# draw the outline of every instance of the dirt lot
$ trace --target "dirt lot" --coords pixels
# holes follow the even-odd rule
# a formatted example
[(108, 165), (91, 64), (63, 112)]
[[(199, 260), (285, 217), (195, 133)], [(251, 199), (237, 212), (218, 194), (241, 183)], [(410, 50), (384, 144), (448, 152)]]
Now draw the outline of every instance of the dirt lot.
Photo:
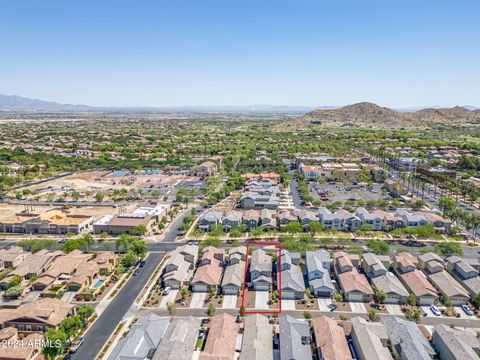
[[(382, 184), (375, 183), (370, 187), (350, 184), (346, 185), (338, 183), (332, 184), (327, 183), (323, 184), (313, 183), (313, 182), (309, 184), (309, 189), (311, 196), (315, 199), (329, 199), (324, 204), (332, 203), (339, 201), (344, 202), (348, 200), (362, 200), (366, 201), (373, 200), (380, 200), (383, 196), (381, 188)], [(324, 197), (320, 196), (323, 192), (327, 195)]]
[(174, 188), (174, 186), (185, 180), (194, 180), (196, 179), (185, 175), (171, 175), (154, 172), (149, 173), (120, 171), (112, 172), (111, 171), (97, 171), (79, 172), (72, 175), (48, 181), (40, 184), (32, 185), (25, 188), (36, 193), (26, 198), (36, 198), (41, 200), (45, 200), (52, 194), (57, 197), (63, 194), (70, 194), (74, 192), (79, 192), (81, 201), (94, 201), (94, 194), (98, 192), (109, 193), (115, 190), (126, 189), (126, 190), (141, 189), (145, 191), (156, 190), (165, 193)]

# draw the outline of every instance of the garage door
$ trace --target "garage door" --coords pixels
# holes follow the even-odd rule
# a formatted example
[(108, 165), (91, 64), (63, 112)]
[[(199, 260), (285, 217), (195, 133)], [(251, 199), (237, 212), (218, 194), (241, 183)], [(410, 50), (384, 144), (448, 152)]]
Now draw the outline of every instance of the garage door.
[(199, 284), (197, 285), (193, 285), (193, 291), (196, 292), (208, 292), (208, 287), (207, 285), (203, 285)]
[(395, 304), (399, 302), (399, 296), (394, 295), (390, 295), (386, 297), (385, 302), (386, 303), (391, 303)]
[(317, 297), (328, 298), (330, 298), (331, 295), (330, 292), (324, 291), (317, 291)]
[(282, 296), (282, 299), (294, 299), (295, 293), (292, 291), (283, 291), (281, 292)]
[(225, 287), (223, 288), (224, 294), (229, 295), (236, 295), (238, 291), (238, 289), (234, 287)]
[(348, 300), (351, 301), (363, 301), (363, 294), (357, 293), (351, 293), (349, 294), (348, 295)]

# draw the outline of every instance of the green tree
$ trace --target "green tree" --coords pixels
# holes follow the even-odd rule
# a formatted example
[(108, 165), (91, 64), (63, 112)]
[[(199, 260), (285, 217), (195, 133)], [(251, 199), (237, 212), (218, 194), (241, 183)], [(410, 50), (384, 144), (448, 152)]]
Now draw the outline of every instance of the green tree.
[(337, 292), (338, 293), (333, 294), (333, 297), (334, 301), (338, 302), (342, 302), (343, 300), (343, 295)]
[(283, 229), (285, 232), (293, 234), (294, 233), (298, 233), (302, 232), (302, 226), (300, 222), (296, 221), (297, 222), (291, 222), (283, 226)]
[(411, 306), (416, 306), (416, 296), (414, 294), (410, 294), (407, 299), (407, 303)]
[(236, 226), (235, 228), (233, 228), (230, 232), (230, 236), (236, 238), (240, 237), (242, 235), (240, 231)]
[(305, 311), (304, 310), (303, 315), (306, 320), (310, 320), (312, 317), (312, 316), (311, 312), (307, 311)]
[(102, 193), (98, 192), (97, 194), (96, 192), (95, 198), (96, 202), (102, 202), (104, 199), (105, 195)]
[(42, 351), (47, 359), (55, 359), (62, 351), (67, 339), (67, 336), (62, 329), (49, 328), (45, 333), (44, 337), (46, 341), (46, 345), (44, 346)]
[(378, 311), (374, 309), (370, 309), (368, 312), (368, 317), (370, 321), (374, 322), (378, 322), (380, 320), (380, 316)]
[(213, 304), (210, 304), (207, 309), (206, 314), (207, 312), (207, 316), (212, 317), (215, 315), (215, 310), (216, 312), (215, 306), (214, 308)]
[(129, 253), (124, 254), (123, 259), (123, 265), (127, 268), (128, 268), (132, 266), (136, 263), (137, 259), (137, 258), (136, 254), (132, 252), (127, 252)]
[(372, 252), (378, 255), (388, 255), (390, 251), (389, 246), (385, 241), (381, 240), (370, 240), (367, 242), (367, 246), (372, 250)]
[(453, 304), (450, 298), (449, 297), (445, 297), (444, 300), (444, 305), (447, 307), (452, 307), (453, 305)]
[(21, 284), (23, 280), (23, 277), (19, 275), (14, 275), (10, 280), (8, 284), (8, 288), (12, 288), (17, 286)]
[(176, 313), (176, 304), (174, 302), (171, 302), (167, 303), (167, 309), (170, 316), (174, 316)]
[(132, 234), (136, 236), (142, 236), (146, 234), (147, 234), (148, 230), (146, 226), (144, 225), (139, 225), (133, 228), (135, 229), (132, 230)]
[(8, 288), (6, 291), (6, 297), (9, 298), (15, 298), (15, 299), (19, 297), (23, 294), (24, 288), (20, 286), (16, 285), (18, 286), (13, 286)]
[(313, 234), (316, 234), (324, 230), (324, 227), (322, 223), (318, 221), (313, 221), (309, 223), (308, 228), (309, 232)]
[(70, 338), (76, 334), (82, 327), (82, 321), (79, 316), (70, 316), (72, 317), (67, 317), (61, 321), (60, 326), (60, 327), (64, 332), (67, 336), (67, 338)]
[(460, 244), (456, 242), (449, 241), (445, 241), (443, 242), (437, 243), (434, 248), (434, 251), (438, 254), (444, 257), (447, 257), (453, 255), (463, 256), (463, 249), (462, 249)]
[(95, 310), (94, 309), (91, 305), (84, 305), (77, 310), (77, 314), (81, 319), (83, 321), (87, 320), (93, 314)]
[(386, 293), (383, 291), (381, 290), (377, 292), (376, 296), (379, 303), (383, 304), (387, 297)]
[(414, 322), (419, 323), (421, 318), (421, 311), (418, 309), (410, 309), (405, 312), (406, 319)]

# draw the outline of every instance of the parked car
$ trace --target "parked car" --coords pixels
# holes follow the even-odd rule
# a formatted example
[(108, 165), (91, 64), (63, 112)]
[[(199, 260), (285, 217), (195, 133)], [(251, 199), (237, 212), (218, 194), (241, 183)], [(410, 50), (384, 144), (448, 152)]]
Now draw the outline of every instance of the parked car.
[(137, 269), (133, 272), (133, 276), (135, 276), (139, 274), (140, 270), (138, 269)]
[(146, 263), (146, 261), (144, 260), (140, 262), (139, 267), (144, 267)]
[(170, 290), (171, 292), (171, 287), (166, 287), (163, 292), (163, 294), (164, 296), (169, 294)]
[(72, 346), (70, 350), (70, 353), (75, 353), (83, 343), (83, 337), (80, 337)]
[(439, 316), (441, 315), (441, 311), (440, 310), (437, 306), (433, 305), (432, 306), (431, 304), (430, 309), (435, 316)]
[(60, 244), (64, 244), (65, 243), (67, 239), (65, 238), (61, 238), (63, 239), (59, 239), (58, 242)]
[(462, 309), (465, 313), (466, 314), (470, 316), (473, 316), (474, 315), (474, 311), (470, 307), (465, 304), (461, 306)]

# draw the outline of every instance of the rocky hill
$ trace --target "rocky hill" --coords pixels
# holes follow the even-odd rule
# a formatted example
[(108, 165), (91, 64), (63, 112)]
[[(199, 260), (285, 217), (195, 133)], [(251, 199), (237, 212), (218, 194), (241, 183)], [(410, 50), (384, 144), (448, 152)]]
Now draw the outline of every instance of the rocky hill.
[(288, 128), (301, 128), (322, 125), (359, 126), (363, 127), (400, 129), (403, 128), (417, 128), (428, 127), (435, 124), (464, 124), (471, 123), (480, 124), (480, 112), (478, 109), (473, 111), (462, 107), (444, 108), (430, 108), (424, 109), (414, 112), (400, 112), (368, 102), (363, 102), (331, 110), (315, 110), (307, 113), (293, 120), (287, 124)]

